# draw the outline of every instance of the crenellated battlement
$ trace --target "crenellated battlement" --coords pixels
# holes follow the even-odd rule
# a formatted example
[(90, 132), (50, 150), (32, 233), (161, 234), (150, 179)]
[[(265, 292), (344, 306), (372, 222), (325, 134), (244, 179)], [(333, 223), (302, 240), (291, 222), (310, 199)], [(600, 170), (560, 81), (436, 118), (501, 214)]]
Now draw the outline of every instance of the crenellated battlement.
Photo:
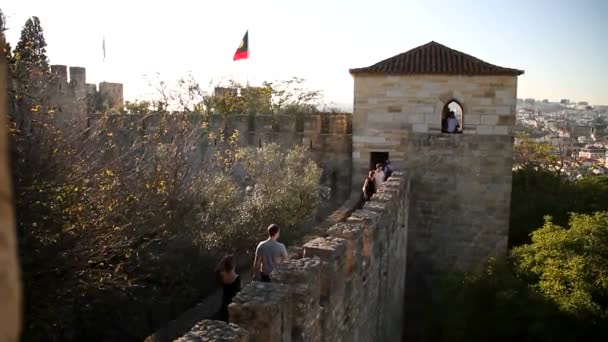
[(248, 341), (252, 342), (305, 341), (401, 341), (405, 286), (409, 198), (410, 188), (409, 176), (396, 171), (363, 208), (355, 211), (347, 219), (332, 226), (323, 235), (311, 239), (303, 245), (303, 257), (289, 260), (277, 266), (271, 275), (272, 283), (252, 282), (246, 285), (229, 306), (231, 324), (204, 319), (178, 341), (185, 341), (195, 337), (199, 340)]
[(99, 89), (96, 84), (87, 83), (86, 78), (86, 68), (77, 66), (53, 65), (51, 67), (52, 82), (47, 91), (46, 97), (50, 105), (58, 108), (59, 117), (63, 120), (73, 121), (78, 124), (82, 124), (89, 109), (97, 106), (101, 106), (105, 108), (122, 109), (124, 105), (123, 90), (123, 85), (119, 83), (100, 82)]

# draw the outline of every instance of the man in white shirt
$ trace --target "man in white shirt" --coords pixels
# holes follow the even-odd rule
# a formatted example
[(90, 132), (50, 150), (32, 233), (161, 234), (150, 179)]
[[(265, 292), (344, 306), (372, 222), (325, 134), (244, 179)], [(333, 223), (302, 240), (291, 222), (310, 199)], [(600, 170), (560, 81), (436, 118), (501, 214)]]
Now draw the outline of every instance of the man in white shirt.
[(285, 246), (277, 241), (279, 237), (280, 230), (279, 226), (275, 224), (272, 224), (267, 227), (268, 237), (269, 238), (259, 243), (255, 251), (254, 268), (254, 279), (258, 279), (264, 282), (271, 282), (270, 275), (276, 264), (277, 264), (289, 258)]

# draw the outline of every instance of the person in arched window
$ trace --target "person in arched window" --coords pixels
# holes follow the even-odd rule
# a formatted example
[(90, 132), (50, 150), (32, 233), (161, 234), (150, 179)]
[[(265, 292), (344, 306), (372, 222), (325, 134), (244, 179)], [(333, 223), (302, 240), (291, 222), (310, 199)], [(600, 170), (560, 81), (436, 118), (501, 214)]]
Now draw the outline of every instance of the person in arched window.
[(441, 124), (441, 132), (443, 133), (447, 133), (447, 127), (448, 113), (444, 111), (442, 115)]
[(454, 111), (450, 111), (448, 115), (447, 124), (447, 132), (450, 133), (456, 133), (458, 132), (458, 128), (460, 127), (457, 119), (455, 116), (455, 115)]
[(223, 290), (222, 303), (218, 318), (223, 321), (228, 322), (229, 319), (228, 306), (232, 301), (233, 297), (241, 290), (241, 283), (240, 276), (235, 271), (235, 260), (233, 255), (226, 255), (216, 267), (216, 271), (218, 278)]

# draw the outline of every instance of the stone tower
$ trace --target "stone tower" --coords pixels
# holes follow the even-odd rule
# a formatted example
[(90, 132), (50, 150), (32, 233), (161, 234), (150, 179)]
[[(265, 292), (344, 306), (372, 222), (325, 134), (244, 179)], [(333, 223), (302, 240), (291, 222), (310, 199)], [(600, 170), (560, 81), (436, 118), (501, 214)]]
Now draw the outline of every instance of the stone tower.
[[(435, 42), (431, 42), (367, 67), (349, 70), (354, 79), (353, 153), (353, 188), (359, 189), (371, 164), (389, 159), (394, 168), (410, 173), (412, 186), (408, 232), (408, 253), (407, 280), (406, 307), (418, 301), (421, 295), (431, 294), (434, 283), (441, 271), (453, 266), (463, 269), (471, 269), (478, 266), (490, 256), (506, 254), (512, 181), (512, 160), (517, 92), (517, 78), (523, 71), (493, 65)], [(455, 112), (460, 127), (455, 134), (446, 133), (446, 117), (451, 109)]]

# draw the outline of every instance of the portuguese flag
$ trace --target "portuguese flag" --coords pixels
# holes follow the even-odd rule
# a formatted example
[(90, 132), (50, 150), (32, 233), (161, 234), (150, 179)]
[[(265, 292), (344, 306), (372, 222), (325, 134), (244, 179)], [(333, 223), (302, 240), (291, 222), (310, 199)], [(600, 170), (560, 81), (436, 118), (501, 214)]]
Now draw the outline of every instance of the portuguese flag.
[(246, 31), (245, 35), (241, 41), (239, 46), (234, 55), (233, 59), (234, 61), (242, 59), (247, 59), (249, 54), (248, 53), (248, 31)]

